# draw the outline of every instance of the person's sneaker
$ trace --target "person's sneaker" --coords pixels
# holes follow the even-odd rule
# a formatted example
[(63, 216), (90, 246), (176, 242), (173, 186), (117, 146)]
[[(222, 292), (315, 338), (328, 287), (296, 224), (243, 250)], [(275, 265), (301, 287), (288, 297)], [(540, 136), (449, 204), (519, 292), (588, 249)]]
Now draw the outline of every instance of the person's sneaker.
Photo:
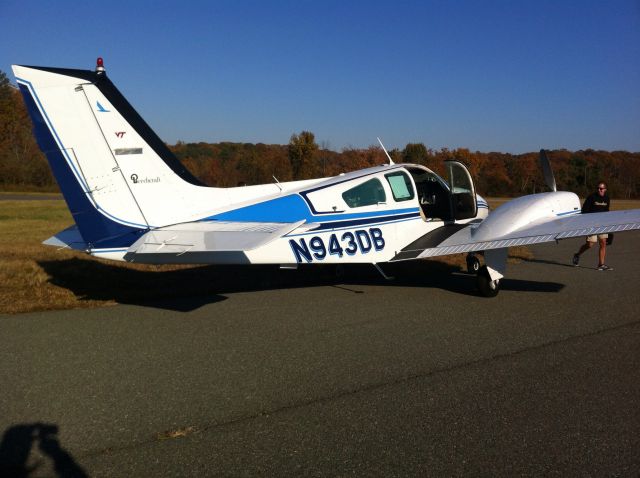
[(613, 269), (614, 268), (607, 266), (609, 265), (603, 264), (598, 266), (597, 270), (602, 271), (612, 271)]
[(579, 264), (580, 256), (578, 254), (574, 254), (572, 260), (572, 262), (574, 266), (578, 266)]

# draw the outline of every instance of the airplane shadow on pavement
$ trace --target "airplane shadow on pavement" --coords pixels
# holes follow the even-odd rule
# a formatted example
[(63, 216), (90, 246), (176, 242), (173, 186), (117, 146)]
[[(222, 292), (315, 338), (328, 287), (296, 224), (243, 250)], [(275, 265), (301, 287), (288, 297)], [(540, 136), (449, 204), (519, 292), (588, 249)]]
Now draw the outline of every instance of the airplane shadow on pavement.
[[(458, 266), (436, 261), (409, 261), (382, 265), (385, 274), (396, 279), (389, 281), (384, 279), (371, 264), (333, 265), (302, 265), (296, 269), (284, 269), (271, 265), (235, 266), (215, 265), (181, 268), (161, 266), (147, 266), (143, 269), (134, 269), (91, 259), (70, 258), (61, 260), (43, 261), (37, 262), (49, 276), (49, 283), (68, 289), (83, 300), (104, 300), (185, 312), (196, 309), (204, 305), (226, 300), (229, 293), (320, 286), (334, 286), (351, 292), (362, 293), (357, 287), (367, 285), (437, 288), (465, 295), (476, 295), (475, 276), (462, 272)], [(502, 285), (503, 290), (546, 292), (557, 292), (563, 288), (563, 284), (504, 278)]]
[[(71, 454), (62, 447), (58, 439), (58, 427), (53, 424), (37, 423), (14, 425), (5, 431), (0, 444), (0, 476), (7, 477), (25, 478), (35, 473), (41, 475), (43, 466), (49, 467), (45, 460), (51, 460), (54, 476), (62, 478), (84, 478), (88, 476), (81, 466), (75, 461)], [(36, 451), (41, 457), (29, 460), (32, 450)], [(33, 449), (37, 444), (37, 450)]]

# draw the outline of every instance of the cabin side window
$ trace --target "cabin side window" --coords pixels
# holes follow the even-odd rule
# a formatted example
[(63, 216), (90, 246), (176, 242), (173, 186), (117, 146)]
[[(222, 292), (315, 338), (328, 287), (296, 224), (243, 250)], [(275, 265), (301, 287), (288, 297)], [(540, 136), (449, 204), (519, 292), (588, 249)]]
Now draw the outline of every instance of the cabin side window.
[(389, 184), (394, 198), (396, 202), (406, 201), (414, 198), (414, 191), (412, 183), (409, 177), (404, 173), (400, 171), (390, 173), (385, 175), (385, 176)]
[(344, 192), (342, 196), (345, 202), (349, 207), (354, 208), (383, 203), (386, 201), (386, 195), (382, 184), (379, 179), (373, 178)]

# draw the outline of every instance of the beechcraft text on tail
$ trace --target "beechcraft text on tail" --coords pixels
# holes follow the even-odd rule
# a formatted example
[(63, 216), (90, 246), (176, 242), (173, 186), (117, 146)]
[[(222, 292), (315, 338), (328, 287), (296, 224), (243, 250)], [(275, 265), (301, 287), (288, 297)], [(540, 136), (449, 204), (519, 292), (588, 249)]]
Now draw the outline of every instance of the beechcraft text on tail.
[[(74, 248), (102, 258), (152, 264), (276, 264), (287, 266), (302, 264), (386, 263), (468, 252), (468, 267), (478, 273), (478, 288), (483, 296), (497, 295), (506, 269), (507, 248), (584, 235), (640, 228), (640, 210), (633, 210), (581, 215), (578, 196), (570, 192), (557, 192), (546, 157), (542, 154), (552, 192), (514, 198), (490, 214), (487, 202), (476, 193), (470, 173), (461, 162), (447, 161), (445, 179), (420, 164), (386, 164), (327, 178), (231, 188), (205, 187), (182, 165), (112, 83), (100, 58), (95, 71), (31, 66), (12, 66), (29, 112), (38, 144), (45, 154), (76, 224), (48, 239), (45, 244)], [(473, 254), (482, 251), (485, 265)]]

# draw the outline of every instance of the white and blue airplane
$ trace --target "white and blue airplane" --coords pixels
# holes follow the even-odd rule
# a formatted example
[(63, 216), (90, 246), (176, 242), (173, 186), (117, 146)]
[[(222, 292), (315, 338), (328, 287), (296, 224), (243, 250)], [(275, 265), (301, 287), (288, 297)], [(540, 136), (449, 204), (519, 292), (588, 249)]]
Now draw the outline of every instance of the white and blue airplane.
[[(448, 177), (444, 179), (422, 165), (389, 163), (328, 178), (229, 188), (207, 187), (190, 174), (117, 89), (107, 75), (101, 58), (95, 71), (13, 65), (13, 70), (31, 117), (37, 142), (46, 156), (76, 224), (47, 240), (45, 244), (77, 249), (102, 258), (152, 264), (277, 264), (286, 267), (308, 264), (372, 263), (382, 272), (379, 264), (468, 252), (467, 266), (476, 272), (478, 288), (483, 296), (496, 296), (506, 269), (508, 247), (554, 241), (570, 237), (640, 228), (640, 209), (582, 215), (579, 198), (571, 192), (557, 192), (550, 173), (552, 192), (530, 195), (511, 200), (489, 214), (488, 203), (476, 193), (471, 176), (463, 163), (446, 161)], [(473, 253), (483, 251), (484, 267)]]

